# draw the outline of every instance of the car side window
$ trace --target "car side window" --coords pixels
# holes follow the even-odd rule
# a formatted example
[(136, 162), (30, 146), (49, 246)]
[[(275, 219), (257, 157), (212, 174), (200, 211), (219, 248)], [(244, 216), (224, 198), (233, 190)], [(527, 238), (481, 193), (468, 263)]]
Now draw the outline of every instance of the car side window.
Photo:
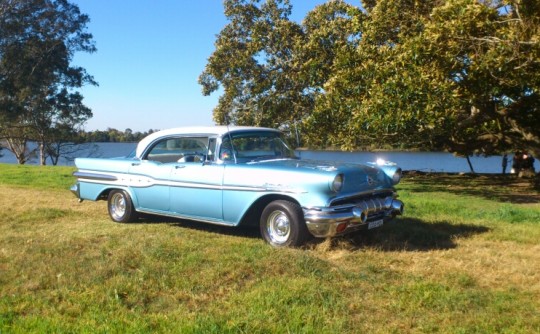
[(208, 150), (207, 146), (208, 142), (208, 137), (188, 137), (165, 138), (159, 141), (151, 148), (147, 154), (145, 159), (152, 161), (155, 161), (163, 163), (192, 162), (200, 162), (205, 160)]

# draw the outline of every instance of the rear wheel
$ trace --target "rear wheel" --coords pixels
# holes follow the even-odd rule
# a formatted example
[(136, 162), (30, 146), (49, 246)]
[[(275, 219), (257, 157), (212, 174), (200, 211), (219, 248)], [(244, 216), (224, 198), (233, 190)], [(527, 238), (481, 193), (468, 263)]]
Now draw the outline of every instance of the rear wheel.
[(293, 247), (302, 245), (307, 240), (310, 235), (307, 229), (304, 219), (302, 210), (298, 204), (284, 200), (277, 200), (268, 204), (263, 211), (260, 220), (260, 226), (261, 234), (268, 243), (275, 247)]
[(109, 193), (108, 200), (108, 209), (109, 215), (113, 221), (123, 223), (127, 223), (135, 221), (137, 218), (137, 213), (134, 209), (132, 201), (130, 195), (126, 191), (122, 190), (114, 190)]

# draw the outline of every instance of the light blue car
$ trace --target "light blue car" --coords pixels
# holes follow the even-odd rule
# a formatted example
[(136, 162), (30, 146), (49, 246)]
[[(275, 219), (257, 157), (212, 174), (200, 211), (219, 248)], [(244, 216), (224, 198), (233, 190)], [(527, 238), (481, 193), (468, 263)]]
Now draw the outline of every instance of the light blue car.
[(377, 228), (396, 215), (402, 214), (404, 205), (397, 197), (394, 187), (401, 179), (401, 169), (393, 164), (386, 163), (360, 164), (346, 164), (298, 159), (279, 131), (267, 128), (218, 126), (179, 128), (156, 132), (143, 139), (138, 145), (133, 157), (106, 159), (80, 158), (75, 160), (77, 182), (71, 190), (81, 200), (107, 200), (109, 215), (113, 221), (126, 223), (136, 221), (140, 213), (174, 217), (222, 225), (258, 224), (263, 238), (273, 246), (299, 246), (312, 237), (332, 237), (363, 229)]

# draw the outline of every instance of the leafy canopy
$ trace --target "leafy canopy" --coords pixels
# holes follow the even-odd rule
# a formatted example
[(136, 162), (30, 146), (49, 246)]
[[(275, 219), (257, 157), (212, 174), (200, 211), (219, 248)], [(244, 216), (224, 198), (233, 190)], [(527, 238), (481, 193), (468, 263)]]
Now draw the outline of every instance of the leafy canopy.
[(66, 129), (72, 129), (71, 134), (92, 115), (91, 110), (83, 104), (83, 96), (75, 90), (86, 84), (97, 84), (84, 68), (71, 65), (75, 52), (96, 52), (92, 36), (85, 30), (89, 20), (88, 16), (80, 13), (79, 8), (66, 0), (3, 0), (0, 5), (0, 135), (8, 141), (8, 148), (14, 152), (22, 164), (25, 160), (26, 141), (32, 140), (40, 143), (42, 164), (44, 165), (47, 145), (61, 134), (67, 134)]
[(528, 148), (540, 156), (540, 115), (538, 111), (540, 82), (540, 3), (532, 0), (460, 0), (434, 1), (392, 0), (364, 1), (361, 8), (337, 0), (318, 6), (308, 13), (301, 25), (287, 19), (292, 9), (287, 0), (237, 1), (225, 1), (225, 12), (230, 22), (217, 37), (216, 48), (200, 78), (205, 95), (224, 89), (213, 115), (218, 124), (226, 122), (228, 115), (232, 123), (288, 127), (296, 121), (306, 145), (321, 147), (333, 146), (350, 149), (371, 145), (453, 151), (458, 154), (493, 154), (513, 148)]

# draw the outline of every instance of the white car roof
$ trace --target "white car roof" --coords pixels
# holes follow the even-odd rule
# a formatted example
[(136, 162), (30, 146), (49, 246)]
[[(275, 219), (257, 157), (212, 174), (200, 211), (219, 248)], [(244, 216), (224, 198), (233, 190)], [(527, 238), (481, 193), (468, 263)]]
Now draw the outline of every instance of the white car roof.
[(200, 135), (214, 135), (221, 136), (226, 133), (230, 131), (245, 130), (251, 130), (258, 131), (256, 130), (267, 131), (278, 131), (270, 128), (255, 127), (243, 126), (199, 126), (197, 127), (182, 127), (167, 129), (155, 132), (147, 136), (140, 141), (137, 146), (136, 151), (136, 157), (140, 158), (148, 145), (149, 145), (157, 139), (163, 137), (178, 135), (185, 135), (189, 134)]

